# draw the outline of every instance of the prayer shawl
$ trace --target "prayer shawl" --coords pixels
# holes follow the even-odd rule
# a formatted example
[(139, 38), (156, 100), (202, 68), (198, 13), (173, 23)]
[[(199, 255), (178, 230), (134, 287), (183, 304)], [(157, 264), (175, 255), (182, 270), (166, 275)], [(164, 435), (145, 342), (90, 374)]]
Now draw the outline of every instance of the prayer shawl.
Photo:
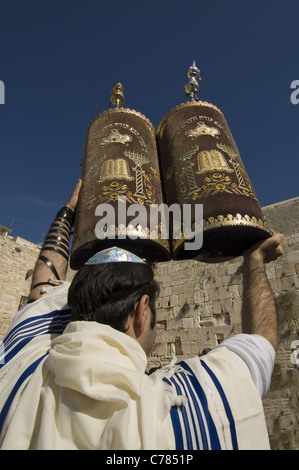
[(225, 347), (219, 347), (201, 358), (196, 357), (178, 363), (174, 361), (167, 367), (158, 370), (150, 375), (146, 375), (147, 358), (139, 343), (132, 338), (107, 326), (92, 322), (70, 322), (70, 312), (66, 303), (68, 284), (66, 283), (46, 296), (21, 311), (4, 339), (4, 355), (0, 376), (0, 449), (160, 449), (269, 449), (269, 443), (261, 399), (247, 369), (237, 357)]

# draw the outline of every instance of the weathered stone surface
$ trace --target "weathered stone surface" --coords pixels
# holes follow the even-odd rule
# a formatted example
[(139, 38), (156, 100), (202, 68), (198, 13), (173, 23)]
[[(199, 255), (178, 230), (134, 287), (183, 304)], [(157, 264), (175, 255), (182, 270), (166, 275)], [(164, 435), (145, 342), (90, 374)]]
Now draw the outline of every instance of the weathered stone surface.
[(30, 242), (19, 237), (14, 238), (9, 235), (9, 231), (3, 227), (0, 231), (0, 339), (11, 324), (12, 318), (26, 300), (29, 294), (33, 270), (40, 251), (40, 247)]

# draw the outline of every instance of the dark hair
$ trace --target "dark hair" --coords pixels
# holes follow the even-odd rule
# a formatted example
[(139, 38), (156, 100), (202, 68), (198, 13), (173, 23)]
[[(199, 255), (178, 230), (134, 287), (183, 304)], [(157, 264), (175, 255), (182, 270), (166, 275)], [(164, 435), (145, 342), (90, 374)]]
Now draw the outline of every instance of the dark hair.
[(109, 325), (118, 330), (124, 332), (126, 331), (125, 325), (128, 317), (133, 311), (135, 303), (145, 294), (149, 295), (149, 304), (152, 314), (151, 328), (155, 326), (156, 319), (155, 302), (159, 289), (158, 283), (154, 280), (154, 266), (150, 264), (135, 263), (127, 262), (121, 262), (117, 263), (109, 263), (94, 265), (86, 265), (79, 269), (74, 278), (69, 289), (68, 296), (68, 303), (72, 310), (72, 321), (82, 320), (93, 321)]

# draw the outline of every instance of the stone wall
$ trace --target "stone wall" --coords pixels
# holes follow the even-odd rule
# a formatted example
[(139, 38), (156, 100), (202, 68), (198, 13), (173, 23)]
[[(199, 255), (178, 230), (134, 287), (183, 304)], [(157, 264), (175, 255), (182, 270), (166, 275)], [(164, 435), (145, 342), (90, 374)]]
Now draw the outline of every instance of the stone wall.
[(272, 287), (276, 301), (278, 316), (279, 344), (271, 386), (270, 392), (264, 401), (267, 423), (273, 449), (282, 450), (299, 450), (299, 349), (294, 349), (299, 347), (299, 197), (264, 209), (272, 227), (285, 234), (285, 255), (279, 259), (276, 263), (272, 263), (271, 272), (269, 281)]
[(8, 328), (14, 315), (25, 302), (29, 294), (33, 270), (40, 251), (40, 247), (26, 240), (19, 237), (13, 237), (9, 235), (10, 230), (0, 225), (0, 339)]
[[(156, 277), (160, 284), (160, 293), (157, 304), (158, 335), (148, 363), (150, 368), (168, 363), (175, 354), (179, 360), (201, 353), (203, 349), (217, 345), (224, 339), (241, 331), (242, 265), (242, 257), (223, 263), (208, 264), (192, 261), (158, 263)], [(264, 401), (264, 405), (271, 443), (273, 449), (299, 449), (299, 369), (296, 360), (297, 353), (293, 350), (299, 343), (299, 197), (263, 208), (270, 227), (285, 234), (284, 245), (285, 254), (276, 261), (268, 264), (266, 268), (268, 279), (276, 301), (278, 313), (280, 344), (277, 354), (270, 392)], [(29, 277), (39, 253), (40, 248), (19, 238), (12, 238), (7, 233), (1, 236), (0, 230), (0, 259), (1, 263), (0, 288), (0, 335), (5, 332), (13, 315), (18, 308), (22, 296), (26, 297), (29, 293), (30, 281)], [(74, 273), (69, 269), (66, 279), (71, 280)]]
[[(13, 318), (16, 313), (22, 306), (26, 304), (30, 291), (33, 271), (37, 260), (41, 250), (41, 245), (37, 245), (26, 240), (20, 237), (14, 237), (10, 236), (11, 230), (5, 227), (0, 225), (0, 341), (5, 334), (10, 325)], [(71, 281), (75, 273), (69, 268), (66, 276), (66, 280)]]

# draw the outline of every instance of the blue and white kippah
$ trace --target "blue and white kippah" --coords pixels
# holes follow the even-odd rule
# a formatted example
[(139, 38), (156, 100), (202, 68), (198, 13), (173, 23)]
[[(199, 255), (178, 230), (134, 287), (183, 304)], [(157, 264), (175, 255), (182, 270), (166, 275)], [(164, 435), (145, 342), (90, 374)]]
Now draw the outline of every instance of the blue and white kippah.
[(93, 265), (106, 263), (129, 262), (137, 263), (141, 263), (145, 264), (145, 261), (140, 258), (136, 255), (126, 250), (116, 247), (111, 247), (113, 248), (108, 248), (97, 253), (90, 258), (84, 265)]

